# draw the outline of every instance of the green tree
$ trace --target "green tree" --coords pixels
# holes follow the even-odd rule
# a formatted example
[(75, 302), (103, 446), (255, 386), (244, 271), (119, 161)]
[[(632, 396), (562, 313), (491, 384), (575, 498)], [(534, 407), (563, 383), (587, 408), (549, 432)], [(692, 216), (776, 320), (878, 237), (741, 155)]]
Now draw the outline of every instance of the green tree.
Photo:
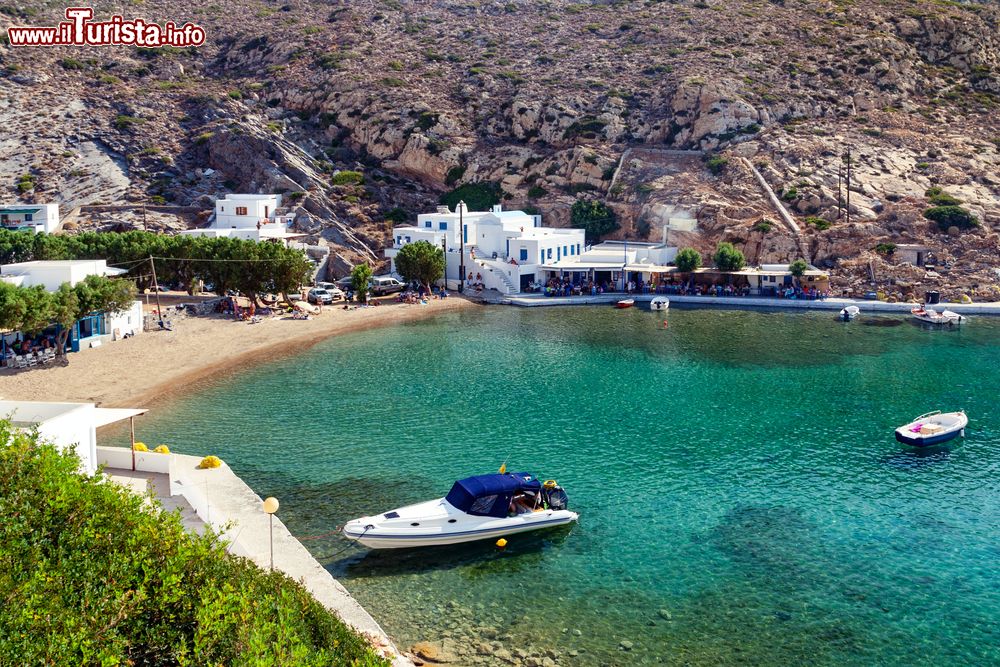
[(395, 264), (398, 271), (407, 281), (417, 281), (429, 289), (433, 283), (443, 277), (445, 270), (445, 258), (442, 248), (427, 241), (422, 240), (404, 245), (399, 251), (395, 259)]
[(924, 217), (937, 223), (938, 227), (943, 231), (947, 231), (950, 227), (954, 226), (960, 229), (966, 229), (980, 226), (979, 220), (975, 216), (965, 209), (959, 206), (953, 205), (946, 205), (944, 206), (938, 206), (928, 209), (923, 213)]
[(789, 269), (793, 276), (800, 279), (808, 269), (808, 263), (803, 259), (798, 259), (789, 264)]
[(577, 228), (584, 228), (587, 242), (599, 241), (601, 237), (618, 230), (620, 226), (617, 221), (617, 217), (614, 211), (604, 203), (597, 200), (576, 200), (571, 209), (571, 226)]
[(702, 260), (701, 254), (693, 248), (686, 247), (679, 250), (675, 259), (675, 263), (678, 269), (683, 272), (689, 273), (697, 269), (701, 266)]
[(454, 211), (460, 201), (464, 201), (469, 211), (487, 211), (493, 206), (500, 203), (501, 192), (498, 184), (491, 182), (476, 182), (465, 184), (440, 197), (440, 202)]
[(745, 265), (745, 256), (730, 242), (719, 243), (713, 256), (713, 260), (715, 267), (723, 271), (740, 271)]
[(366, 262), (355, 266), (351, 271), (352, 285), (355, 292), (355, 296), (356, 300), (363, 303), (367, 303), (368, 298), (369, 284), (373, 275), (373, 270)]

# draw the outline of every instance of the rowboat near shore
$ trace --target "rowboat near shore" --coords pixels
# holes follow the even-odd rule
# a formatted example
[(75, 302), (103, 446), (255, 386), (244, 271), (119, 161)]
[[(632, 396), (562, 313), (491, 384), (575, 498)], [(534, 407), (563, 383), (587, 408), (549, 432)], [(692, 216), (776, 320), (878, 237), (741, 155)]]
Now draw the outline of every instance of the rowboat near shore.
[(923, 447), (941, 444), (960, 436), (964, 436), (964, 430), (968, 423), (968, 418), (963, 411), (944, 413), (934, 411), (920, 416), (909, 423), (896, 429), (895, 436), (897, 441), (916, 447)]

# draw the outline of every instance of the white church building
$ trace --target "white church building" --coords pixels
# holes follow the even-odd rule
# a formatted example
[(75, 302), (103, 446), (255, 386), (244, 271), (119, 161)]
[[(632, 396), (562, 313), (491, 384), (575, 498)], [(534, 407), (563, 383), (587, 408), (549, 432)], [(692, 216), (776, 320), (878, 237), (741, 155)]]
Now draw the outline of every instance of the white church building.
[[(419, 214), (416, 225), (393, 228), (393, 246), (385, 250), (385, 256), (392, 261), (405, 244), (423, 240), (443, 248), (446, 259), (446, 278), (449, 289), (457, 289), (464, 269), (466, 283), (482, 283), (486, 289), (495, 289), (503, 293), (517, 293), (546, 278), (542, 265), (580, 256), (585, 249), (584, 229), (541, 227), (541, 217), (520, 211), (505, 211), (498, 205), (485, 212), (470, 212), (461, 202), (454, 213), (442, 205), (435, 213)], [(391, 271), (396, 271), (394, 260)]]

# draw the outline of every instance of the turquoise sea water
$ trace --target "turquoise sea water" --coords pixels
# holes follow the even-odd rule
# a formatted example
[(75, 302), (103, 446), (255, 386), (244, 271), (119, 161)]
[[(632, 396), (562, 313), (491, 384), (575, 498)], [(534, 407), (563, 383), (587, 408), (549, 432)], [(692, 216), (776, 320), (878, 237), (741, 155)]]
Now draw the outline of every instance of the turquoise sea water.
[[(913, 665), (1000, 664), (1000, 320), (974, 317), (963, 331), (933, 331), (892, 316), (839, 324), (828, 314), (673, 309), (665, 329), (661, 313), (592, 308), (485, 309), (331, 339), (301, 354), (207, 383), (141, 420), (138, 435), (147, 443), (168, 442), (175, 451), (222, 456), (260, 495), (280, 498), (282, 519), (298, 537), (320, 536), (351, 518), (446, 494), (454, 478), (496, 470), (500, 463), (560, 480), (582, 520), (572, 528), (512, 537), (505, 553), (488, 543), (440, 549), (369, 553), (334, 535), (304, 542), (404, 648), (416, 641), (448, 637), (462, 643), (495, 639), (506, 647), (555, 650), (562, 665), (714, 664)], [(964, 443), (921, 453), (895, 444), (892, 430), (919, 413), (964, 408), (971, 419)]]

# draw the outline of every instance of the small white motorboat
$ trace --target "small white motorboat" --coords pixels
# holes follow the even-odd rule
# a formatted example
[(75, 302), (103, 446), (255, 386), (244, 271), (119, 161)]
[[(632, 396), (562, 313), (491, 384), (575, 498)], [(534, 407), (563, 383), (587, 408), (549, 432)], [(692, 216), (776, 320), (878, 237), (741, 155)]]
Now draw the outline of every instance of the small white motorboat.
[(896, 440), (902, 443), (918, 447), (922, 447), (940, 444), (960, 436), (964, 436), (964, 431), (969, 419), (963, 411), (944, 413), (935, 411), (920, 416), (909, 423), (896, 429), (895, 434)]
[(650, 303), (650, 309), (654, 311), (664, 311), (669, 309), (670, 302), (668, 298), (663, 296), (657, 296), (652, 299)]
[(839, 315), (839, 319), (843, 321), (850, 321), (856, 319), (860, 313), (860, 309), (856, 306), (852, 305), (844, 308), (840, 311)]
[(635, 300), (631, 298), (627, 298), (629, 299), (624, 299), (620, 300), (616, 303), (615, 307), (619, 309), (625, 309), (630, 308), (635, 305)]
[(911, 311), (911, 315), (919, 321), (930, 324), (939, 325), (947, 325), (952, 326), (959, 325), (965, 322), (966, 317), (952, 311), (946, 310), (939, 312), (932, 308), (927, 308), (925, 304), (914, 307)]
[(446, 497), (395, 509), (382, 514), (358, 518), (343, 525), (343, 535), (371, 549), (400, 548), (456, 544), (478, 540), (498, 538), (506, 535), (567, 524), (577, 520), (579, 515), (567, 509), (568, 499), (564, 490), (553, 480), (542, 482), (530, 473), (500, 473), (475, 476), (456, 481)]

